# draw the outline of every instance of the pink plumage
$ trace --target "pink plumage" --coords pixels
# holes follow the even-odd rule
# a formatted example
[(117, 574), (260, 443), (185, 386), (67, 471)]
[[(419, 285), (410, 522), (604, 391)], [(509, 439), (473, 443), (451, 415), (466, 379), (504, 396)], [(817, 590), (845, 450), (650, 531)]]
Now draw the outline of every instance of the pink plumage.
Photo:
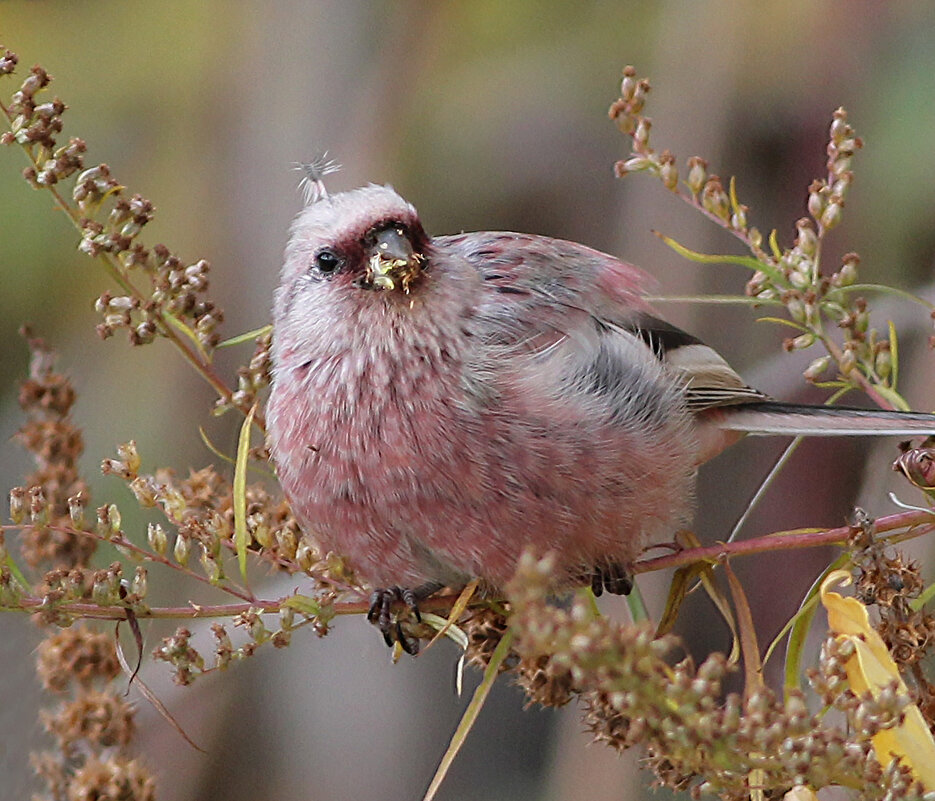
[[(775, 431), (789, 413), (743, 383), (721, 358), (693, 337), (657, 319), (642, 297), (644, 274), (614, 258), (578, 244), (525, 234), (485, 232), (430, 238), (424, 232), (414, 208), (388, 187), (371, 186), (312, 202), (295, 220), (275, 301), (274, 378), (268, 413), (270, 446), (282, 485), (300, 522), (328, 549), (347, 556), (360, 577), (378, 587), (460, 586), (477, 576), (493, 591), (503, 588), (525, 547), (557, 554), (556, 587), (596, 577), (595, 588), (622, 589), (614, 580), (648, 543), (665, 540), (690, 519), (695, 467), (741, 435), (723, 421), (744, 414), (744, 430)], [(932, 431), (934, 417), (875, 413), (859, 419), (796, 407), (796, 426), (818, 433), (848, 433), (856, 425), (868, 433)]]

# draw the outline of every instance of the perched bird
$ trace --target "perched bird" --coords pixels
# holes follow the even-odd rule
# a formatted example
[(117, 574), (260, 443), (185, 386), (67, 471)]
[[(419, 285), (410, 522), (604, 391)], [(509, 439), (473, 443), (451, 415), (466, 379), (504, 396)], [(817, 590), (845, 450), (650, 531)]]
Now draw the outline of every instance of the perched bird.
[(555, 588), (589, 582), (596, 591), (629, 592), (628, 567), (647, 544), (667, 540), (691, 518), (696, 467), (746, 434), (915, 434), (935, 432), (935, 415), (782, 404), (747, 385), (718, 354), (695, 338), (658, 318), (643, 297), (645, 274), (618, 259), (576, 243), (520, 233), (480, 232), (434, 237), (426, 235), (415, 209), (390, 187), (373, 185), (313, 201), (296, 217), (274, 307), (273, 382), (268, 411), (269, 443), (280, 481), (300, 523), (314, 533), (324, 548), (347, 556), (358, 575), (376, 587), (370, 615), (388, 638), (407, 644), (389, 611), (397, 598), (412, 605), (443, 586), (460, 587), (476, 577), (492, 592), (504, 587), (525, 547), (556, 554)]

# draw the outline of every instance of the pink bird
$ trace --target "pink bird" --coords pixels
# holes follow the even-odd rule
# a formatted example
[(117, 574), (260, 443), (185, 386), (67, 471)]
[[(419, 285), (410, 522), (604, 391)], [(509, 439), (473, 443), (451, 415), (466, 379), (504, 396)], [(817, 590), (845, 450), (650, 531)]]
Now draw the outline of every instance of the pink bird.
[(526, 547), (556, 554), (556, 589), (588, 582), (596, 592), (626, 593), (631, 587), (628, 567), (647, 544), (664, 541), (691, 518), (696, 467), (746, 434), (926, 434), (935, 432), (935, 415), (782, 404), (748, 386), (718, 354), (694, 337), (659, 319), (643, 297), (645, 274), (615, 258), (576, 243), (520, 233), (480, 232), (429, 238), (414, 208), (389, 187), (373, 185), (313, 201), (297, 216), (288, 245), (274, 308), (273, 383), (268, 412), (269, 442), (282, 486), (300, 523), (317, 537), (322, 547), (348, 557), (357, 574), (375, 587), (370, 615), (388, 639), (414, 651), (390, 612), (395, 600), (404, 600), (418, 616), (418, 602), (443, 586), (460, 587), (477, 577), (489, 592), (501, 591)]

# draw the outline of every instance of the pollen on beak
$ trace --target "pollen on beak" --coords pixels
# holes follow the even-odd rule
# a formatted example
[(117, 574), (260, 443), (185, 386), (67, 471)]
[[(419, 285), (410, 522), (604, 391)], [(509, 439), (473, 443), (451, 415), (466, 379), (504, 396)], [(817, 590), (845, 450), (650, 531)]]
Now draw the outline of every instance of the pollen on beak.
[(420, 273), (423, 257), (415, 252), (409, 239), (401, 228), (391, 227), (377, 233), (375, 243), (368, 261), (366, 281), (371, 288), (390, 290), (401, 288), (405, 294), (409, 292), (410, 286)]

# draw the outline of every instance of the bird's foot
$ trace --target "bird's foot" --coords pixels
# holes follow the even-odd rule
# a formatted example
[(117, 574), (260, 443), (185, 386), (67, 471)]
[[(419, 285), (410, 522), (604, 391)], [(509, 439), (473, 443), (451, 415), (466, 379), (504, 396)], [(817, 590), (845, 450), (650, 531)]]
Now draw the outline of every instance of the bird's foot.
[(633, 585), (632, 575), (626, 567), (616, 562), (605, 562), (596, 566), (590, 576), (590, 586), (595, 596), (601, 596), (605, 588), (610, 594), (621, 595), (627, 595), (632, 591)]
[(419, 652), (420, 639), (407, 637), (403, 630), (402, 621), (393, 612), (393, 606), (398, 602), (402, 602), (418, 623), (422, 622), (419, 606), (419, 602), (429, 597), (444, 585), (437, 583), (428, 583), (415, 588), (402, 588), (398, 586), (375, 589), (370, 597), (370, 606), (366, 618), (379, 628), (387, 645), (392, 648), (397, 641), (405, 652), (414, 656)]

